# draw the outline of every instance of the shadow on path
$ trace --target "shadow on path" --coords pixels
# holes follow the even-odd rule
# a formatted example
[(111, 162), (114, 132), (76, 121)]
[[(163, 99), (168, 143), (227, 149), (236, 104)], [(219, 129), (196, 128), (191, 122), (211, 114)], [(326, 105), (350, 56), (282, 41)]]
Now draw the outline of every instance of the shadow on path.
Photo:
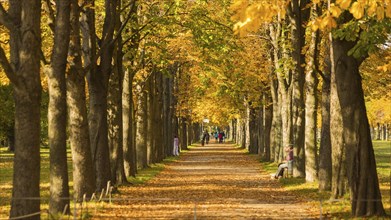
[(262, 171), (261, 166), (254, 156), (250, 156), (241, 149), (229, 144), (212, 144), (206, 146), (193, 148), (179, 157), (178, 161), (168, 164), (165, 169), (153, 179), (142, 185), (121, 188), (121, 193), (111, 205), (107, 206), (93, 218), (152, 219), (314, 219), (318, 217), (317, 209), (309, 206), (292, 194), (283, 190), (277, 181), (271, 179), (269, 174)]

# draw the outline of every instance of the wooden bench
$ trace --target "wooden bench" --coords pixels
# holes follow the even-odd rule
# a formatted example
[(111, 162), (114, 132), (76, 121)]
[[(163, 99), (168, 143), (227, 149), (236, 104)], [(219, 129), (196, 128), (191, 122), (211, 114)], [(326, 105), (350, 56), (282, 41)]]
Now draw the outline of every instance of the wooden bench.
[(293, 161), (288, 161), (288, 167), (284, 168), (283, 177), (284, 178), (289, 178), (293, 176)]

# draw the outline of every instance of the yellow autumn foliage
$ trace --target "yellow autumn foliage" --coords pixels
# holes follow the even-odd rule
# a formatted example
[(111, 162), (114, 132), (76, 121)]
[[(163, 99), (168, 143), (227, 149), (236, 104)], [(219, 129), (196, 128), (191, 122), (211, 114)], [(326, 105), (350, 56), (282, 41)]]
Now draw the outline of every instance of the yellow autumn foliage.
[(341, 8), (340, 8), (334, 4), (332, 4), (329, 9), (329, 10), (332, 15), (332, 16), (336, 17), (340, 17), (339, 16), (342, 12)]
[(380, 21), (384, 19), (385, 14), (384, 10), (385, 11), (384, 7), (383, 6), (379, 6), (379, 8), (378, 6), (376, 10), (377, 20), (378, 20)]
[(370, 124), (377, 124), (375, 123), (386, 124), (391, 123), (391, 106), (388, 99), (384, 97), (377, 99), (373, 99), (367, 102), (366, 101), (367, 113)]
[(363, 17), (364, 15), (364, 5), (362, 3), (358, 2), (354, 2), (349, 10), (350, 12), (354, 17), (354, 18), (359, 19)]
[(349, 8), (351, 3), (351, 0), (336, 0), (336, 4), (340, 6), (341, 8), (341, 9), (345, 10)]
[(259, 28), (261, 24), (271, 22), (275, 16), (279, 15), (283, 18), (285, 17), (286, 9), (286, 2), (279, 0), (270, 1), (264, 0), (253, 2), (246, 0), (235, 0), (232, 5), (231, 10), (235, 13), (231, 20), (237, 21), (234, 27), (235, 32), (242, 34), (255, 31)]

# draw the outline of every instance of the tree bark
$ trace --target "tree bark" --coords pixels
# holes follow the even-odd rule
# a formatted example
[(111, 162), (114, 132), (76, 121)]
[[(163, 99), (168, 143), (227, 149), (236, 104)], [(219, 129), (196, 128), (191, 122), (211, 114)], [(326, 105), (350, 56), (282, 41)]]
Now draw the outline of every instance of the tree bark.
[(171, 133), (169, 130), (171, 124), (171, 120), (169, 115), (170, 109), (170, 104), (169, 85), (169, 78), (163, 76), (163, 134), (164, 142), (163, 140), (164, 146), (164, 157), (165, 157), (171, 154), (172, 156), (172, 150), (170, 151), (172, 145), (171, 140)]
[[(287, 146), (292, 140), (293, 135), (292, 126), (292, 74), (288, 66), (281, 65), (281, 60), (283, 59), (287, 61), (290, 59), (289, 52), (287, 46), (287, 36), (283, 35), (281, 30), (287, 25), (283, 24), (279, 14), (276, 26), (270, 25), (270, 35), (272, 40), (272, 44), (274, 49), (272, 58), (274, 66), (275, 75), (275, 79), (272, 78), (272, 89), (273, 105), (278, 107), (273, 115), (276, 117), (275, 122), (276, 129), (273, 134), (278, 142), (275, 142), (274, 155), (275, 161), (282, 162), (284, 155), (283, 146)], [(281, 72), (284, 68), (285, 73)]]
[(164, 155), (164, 128), (163, 113), (164, 109), (163, 102), (163, 74), (162, 72), (158, 72), (156, 76), (156, 82), (155, 91), (156, 101), (154, 107), (154, 123), (157, 129), (157, 132), (155, 136), (156, 156), (156, 162), (161, 162), (165, 158)]
[[(191, 145), (193, 140), (192, 141), (193, 137), (193, 124), (191, 118), (188, 118), (187, 131), (187, 146), (190, 146)], [(212, 138), (211, 136), (210, 138)]]
[(73, 171), (73, 180), (74, 196), (77, 201), (81, 201), (85, 193), (89, 198), (95, 190), (95, 174), (94, 172), (90, 146), (88, 122), (87, 114), (86, 101), (85, 75), (82, 68), (81, 51), (80, 26), (79, 20), (80, 10), (77, 0), (72, 0), (71, 5), (71, 30), (69, 52), (71, 58), (70, 65), (66, 80), (67, 92), (68, 120), (69, 126), (70, 141), (72, 153)]
[[(10, 31), (10, 35), (11, 65), (13, 69), (12, 75), (7, 75), (10, 79), (14, 87), (15, 113), (15, 145), (14, 166), (12, 196), (10, 218), (40, 212), (40, 192), (39, 188), (40, 174), (40, 113), (41, 91), (40, 68), (40, 56), (41, 36), (40, 27), (41, 1), (37, 0), (24, 1), (10, 1), (9, 10), (9, 14), (14, 20), (16, 25), (21, 25)], [(28, 219), (39, 219), (39, 216), (33, 216)]]
[(330, 119), (330, 78), (328, 78), (323, 80), (322, 91), (322, 118), (321, 139), (319, 153), (319, 169), (318, 173), (319, 177), (319, 190), (321, 191), (330, 190), (331, 188), (332, 163), (331, 154)]
[(137, 117), (136, 122), (137, 123), (136, 128), (136, 147), (137, 163), (137, 167), (138, 169), (142, 169), (147, 167), (147, 145), (146, 141), (147, 133), (146, 135), (147, 129), (147, 97), (146, 93), (140, 85), (138, 85), (137, 88), (137, 92), (138, 96), (136, 116)]
[[(319, 168), (318, 172), (319, 186), (319, 191), (326, 191), (331, 190), (332, 172), (331, 144), (330, 127), (330, 82), (331, 78), (330, 77), (331, 69), (330, 54), (325, 56), (326, 69), (323, 74), (322, 93), (322, 98), (321, 109), (322, 119), (321, 136), (319, 154)], [(328, 42), (328, 49), (326, 52), (330, 50)]]
[(54, 41), (54, 46), (52, 51), (51, 66), (47, 73), (48, 79), (49, 100), (48, 115), (48, 127), (49, 135), (50, 157), (50, 192), (49, 211), (53, 216), (63, 212), (65, 206), (67, 208), (66, 213), (69, 213), (69, 196), (68, 171), (66, 145), (67, 137), (66, 127), (67, 123), (66, 87), (65, 70), (66, 72), (67, 56), (69, 47), (70, 31), (70, 0), (57, 0), (56, 3), (57, 13), (55, 22)]
[(247, 145), (246, 146), (247, 142), (247, 119), (245, 118), (241, 119), (240, 120), (240, 133), (241, 139), (240, 137), (241, 142), (240, 144), (241, 148), (246, 149)]
[(108, 116), (108, 130), (109, 128), (108, 136), (110, 155), (111, 178), (112, 182), (111, 184), (115, 186), (120, 185), (127, 182), (124, 166), (123, 141), (123, 124), (122, 97), (122, 57), (122, 49), (121, 42), (120, 39), (117, 43), (115, 48), (113, 72), (110, 77), (109, 83), (108, 104), (108, 108), (107, 112)]
[[(308, 52), (309, 58), (307, 64), (306, 83), (305, 90), (306, 94), (305, 107), (305, 169), (305, 177), (307, 182), (314, 182), (317, 178), (318, 163), (317, 148), (317, 142), (316, 138), (317, 134), (317, 109), (318, 105), (317, 94), (318, 80), (317, 71), (317, 62), (319, 39), (320, 39), (318, 30), (312, 33), (311, 40)], [(313, 12), (316, 12), (316, 8), (312, 8)]]
[[(112, 62), (114, 46), (114, 34), (117, 18), (116, 7), (117, 9), (118, 0), (111, 1), (107, 0), (105, 2), (105, 14), (102, 35), (102, 41), (100, 44), (100, 62), (98, 66), (95, 62), (98, 56), (96, 49), (95, 13), (93, 7), (88, 7), (86, 10), (86, 19), (85, 30), (83, 30), (84, 43), (87, 53), (85, 57), (86, 59), (92, 61), (89, 63), (91, 66), (90, 71), (87, 76), (89, 88), (90, 102), (89, 120), (90, 132), (91, 146), (95, 167), (97, 182), (97, 191), (100, 191), (106, 187), (111, 178), (109, 151), (108, 140), (107, 107), (108, 85), (109, 79), (112, 69)], [(86, 1), (94, 7), (94, 1), (88, 0)]]
[(245, 132), (244, 131), (245, 139), (245, 143), (244, 141), (245, 147), (245, 149), (249, 150), (250, 144), (250, 107), (247, 102), (246, 109), (247, 107), (246, 112), (246, 116), (244, 120)]
[[(135, 142), (135, 117), (134, 113), (133, 90), (133, 82), (136, 71), (134, 67), (135, 67), (135, 56), (130, 56), (128, 60), (124, 58), (124, 61), (129, 61), (132, 65), (132, 67), (128, 67), (124, 73), (123, 86), (122, 100), (123, 104), (123, 138), (124, 160), (124, 164), (126, 176), (135, 176), (137, 172), (137, 168)], [(129, 22), (133, 25), (130, 32), (135, 36), (130, 40), (130, 49), (132, 54), (135, 54), (139, 47), (140, 35), (138, 31), (138, 18), (137, 13), (138, 5), (137, 0), (133, 0), (131, 5), (129, 13), (133, 13)]]
[(265, 136), (266, 138), (265, 131), (265, 92), (262, 92), (262, 94), (260, 98), (260, 102), (262, 103), (260, 107), (257, 115), (258, 117), (258, 127), (257, 131), (258, 137), (258, 147), (257, 151), (258, 155), (261, 160), (264, 160), (265, 154)]
[(289, 5), (288, 10), (288, 14), (290, 19), (291, 31), (291, 40), (293, 48), (292, 54), (292, 58), (295, 64), (294, 71), (292, 75), (293, 92), (292, 93), (292, 114), (293, 136), (293, 142), (295, 146), (294, 176), (303, 177), (305, 176), (305, 150), (304, 146), (305, 114), (304, 89), (305, 75), (305, 71), (304, 67), (305, 63), (305, 56), (302, 52), (305, 45), (305, 28), (304, 26), (308, 21), (310, 13), (309, 0), (292, 0)]
[(268, 95), (266, 95), (266, 101), (264, 109), (264, 131), (263, 129), (264, 142), (265, 154), (263, 159), (266, 161), (271, 161), (271, 133), (272, 129), (273, 109), (272, 101), (270, 91)]
[[(331, 64), (332, 70), (331, 74), (330, 93), (330, 115), (332, 116), (330, 119), (330, 130), (332, 151), (332, 193), (331, 198), (335, 199), (340, 198), (345, 194), (347, 186), (346, 175), (346, 166), (345, 149), (343, 146), (344, 143), (343, 138), (343, 132), (344, 128), (342, 117), (340, 102), (337, 91), (336, 83), (335, 70), (335, 65), (334, 51), (332, 47), (330, 49)], [(331, 40), (332, 43), (334, 40)]]
[(258, 131), (257, 126), (257, 121), (258, 117), (257, 116), (257, 112), (255, 108), (250, 105), (249, 108), (249, 153), (252, 154), (257, 154), (258, 152), (258, 139), (257, 135)]
[(133, 106), (133, 93), (132, 89), (133, 75), (129, 69), (124, 72), (123, 83), (122, 99), (123, 117), (123, 146), (124, 162), (125, 176), (135, 176), (137, 171), (136, 170), (136, 163), (135, 156), (136, 152), (134, 143), (133, 128), (134, 119), (133, 114), (134, 111)]
[(181, 117), (179, 118), (180, 130), (180, 145), (182, 150), (186, 150), (188, 149), (187, 140), (187, 132), (188, 128), (187, 119), (185, 117)]
[[(345, 155), (347, 166), (346, 165), (351, 197), (352, 213), (355, 216), (361, 216), (384, 215), (385, 213), (381, 200), (381, 196), (376, 168), (376, 162), (371, 139), (369, 126), (362, 87), (361, 78), (359, 71), (359, 66), (362, 61), (353, 57), (348, 55), (349, 50), (354, 46), (355, 42), (337, 39), (333, 39), (334, 65), (335, 73), (331, 82), (334, 88), (339, 101), (342, 124), (342, 132), (343, 140), (342, 151)], [(335, 130), (340, 130), (340, 128), (335, 128), (332, 124), (331, 131), (335, 134)], [(335, 103), (332, 102), (331, 108), (335, 108)]]
[(153, 112), (154, 100), (154, 96), (153, 92), (154, 88), (154, 79), (153, 81), (154, 76), (154, 72), (152, 72), (146, 83), (146, 100), (147, 98), (146, 107), (147, 105), (146, 112), (146, 122), (147, 126), (146, 137), (147, 157), (147, 164), (149, 165), (155, 162), (153, 161), (154, 147), (154, 136), (156, 132), (157, 134), (157, 128), (154, 128), (153, 121), (153, 117), (154, 110)]
[(280, 104), (279, 106), (280, 101), (279, 100), (280, 98), (278, 94), (278, 85), (277, 80), (273, 79), (271, 79), (271, 86), (270, 91), (271, 89), (272, 103), (272, 119), (271, 123), (270, 140), (270, 156), (273, 161), (278, 161), (278, 154), (277, 150), (281, 144), (282, 139), (281, 135), (282, 123), (280, 115), (281, 111)]

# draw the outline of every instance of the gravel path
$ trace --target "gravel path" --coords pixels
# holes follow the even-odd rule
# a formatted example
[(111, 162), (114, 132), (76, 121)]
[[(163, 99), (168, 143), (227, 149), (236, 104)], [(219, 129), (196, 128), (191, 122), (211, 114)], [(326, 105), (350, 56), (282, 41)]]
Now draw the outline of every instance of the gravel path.
[(320, 216), (316, 207), (311, 207), (296, 196), (283, 190), (278, 181), (270, 179), (270, 174), (261, 171), (261, 165), (254, 156), (247, 155), (243, 150), (227, 144), (211, 144), (207, 146), (193, 148), (188, 152), (180, 156), (178, 161), (168, 164), (164, 170), (153, 179), (142, 185), (121, 188), (121, 195), (116, 196), (117, 201), (94, 214), (95, 219), (105, 218), (120, 219), (315, 219)]

